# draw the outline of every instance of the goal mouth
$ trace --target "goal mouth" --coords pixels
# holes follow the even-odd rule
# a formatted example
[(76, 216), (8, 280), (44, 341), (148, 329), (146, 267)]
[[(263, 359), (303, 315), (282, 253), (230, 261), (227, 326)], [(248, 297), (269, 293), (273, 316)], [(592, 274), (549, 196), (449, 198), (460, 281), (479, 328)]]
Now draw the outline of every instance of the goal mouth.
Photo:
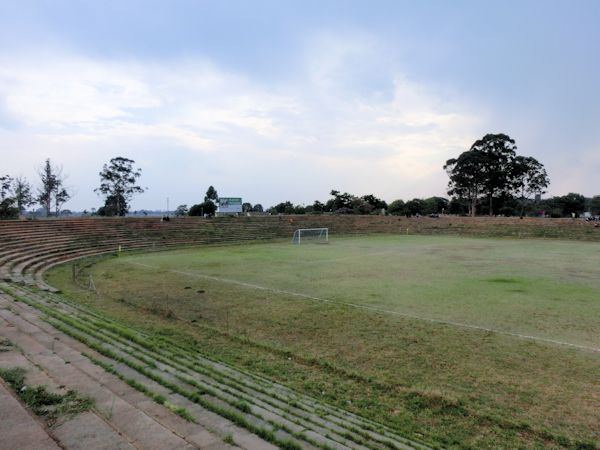
[(295, 230), (292, 239), (292, 244), (298, 245), (303, 244), (311, 243), (324, 244), (328, 243), (329, 232), (328, 228), (306, 228)]

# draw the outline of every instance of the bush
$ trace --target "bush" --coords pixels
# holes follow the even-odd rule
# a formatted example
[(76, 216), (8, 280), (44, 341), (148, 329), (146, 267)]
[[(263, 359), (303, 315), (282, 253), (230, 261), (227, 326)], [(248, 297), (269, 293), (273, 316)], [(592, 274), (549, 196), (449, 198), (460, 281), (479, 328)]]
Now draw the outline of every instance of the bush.
[(0, 202), (0, 219), (14, 219), (18, 217), (19, 213), (18, 208), (14, 206), (15, 201), (14, 198), (6, 198)]
[(204, 216), (206, 215), (211, 216), (215, 214), (217, 207), (212, 201), (208, 200), (202, 203), (193, 205), (189, 210), (188, 215), (191, 216)]

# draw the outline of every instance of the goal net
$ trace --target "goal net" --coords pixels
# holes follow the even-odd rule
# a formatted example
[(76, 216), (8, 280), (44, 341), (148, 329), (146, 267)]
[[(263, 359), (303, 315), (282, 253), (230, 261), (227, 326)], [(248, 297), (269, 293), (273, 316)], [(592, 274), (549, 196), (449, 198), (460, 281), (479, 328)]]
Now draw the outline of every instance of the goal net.
[(310, 228), (308, 229), (299, 229), (295, 230), (293, 235), (292, 242), (293, 244), (316, 243), (328, 243), (328, 228)]

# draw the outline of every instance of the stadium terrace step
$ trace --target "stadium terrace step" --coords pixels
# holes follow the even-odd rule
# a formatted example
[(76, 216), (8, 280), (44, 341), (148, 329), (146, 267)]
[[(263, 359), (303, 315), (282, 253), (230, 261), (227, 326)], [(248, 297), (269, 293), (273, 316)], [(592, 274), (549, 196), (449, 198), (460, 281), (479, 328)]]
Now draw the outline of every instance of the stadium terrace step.
[[(18, 361), (19, 367), (24, 367), (30, 373), (34, 373), (37, 367), (43, 367), (47, 378), (44, 384), (55, 389), (59, 382), (67, 388), (76, 390), (80, 393), (92, 396), (96, 400), (94, 410), (61, 423), (48, 431), (63, 448), (146, 448), (150, 449), (175, 448), (231, 448), (219, 435), (200, 425), (188, 422), (167, 408), (148, 402), (147, 397), (113, 375), (106, 372), (81, 355), (82, 349), (101, 357), (77, 341), (69, 338), (40, 320), (37, 311), (21, 303), (13, 303), (4, 296), (0, 302), (0, 335), (8, 337), (23, 353), (19, 356), (26, 362)], [(275, 448), (252, 435), (252, 444), (241, 447), (249, 449)], [(8, 358), (3, 352), (0, 356), (0, 363)], [(242, 429), (242, 437), (250, 434)], [(5, 308), (7, 300), (12, 311)]]
[[(61, 339), (61, 343), (69, 342), (70, 347), (85, 354), (87, 359), (110, 373), (139, 386), (152, 398), (163, 397), (170, 404), (183, 408), (200, 423), (218, 433), (232, 433), (230, 426), (222, 427), (223, 416), (248, 429), (233, 431), (233, 440), (250, 444), (256, 433), (277, 445), (292, 448), (374, 449), (379, 448), (426, 448), (426, 446), (406, 439), (383, 426), (320, 402), (265, 379), (234, 368), (208, 358), (196, 349), (186, 348), (172, 342), (157, 342), (142, 333), (127, 329), (116, 322), (99, 316), (80, 306), (68, 303), (58, 296), (12, 285), (2, 285), (19, 301), (14, 307), (20, 308), (21, 314), (32, 326), (49, 329), (36, 313), (36, 309), (49, 316), (48, 322), (77, 341)], [(72, 364), (81, 364), (82, 359), (70, 354)]]
[[(44, 428), (19, 402), (1, 380), (0, 383), (0, 435), (2, 438), (1, 448), (10, 449), (24, 448), (28, 449), (45, 450), (59, 450), (60, 448)], [(27, 430), (26, 434), (22, 430)]]

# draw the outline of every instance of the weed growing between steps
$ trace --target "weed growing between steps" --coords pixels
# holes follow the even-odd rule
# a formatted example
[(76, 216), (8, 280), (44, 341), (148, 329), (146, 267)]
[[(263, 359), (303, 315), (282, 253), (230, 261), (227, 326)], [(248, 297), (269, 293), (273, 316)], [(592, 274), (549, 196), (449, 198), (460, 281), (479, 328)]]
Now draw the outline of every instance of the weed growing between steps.
[(13, 345), (8, 339), (4, 338), (0, 338), (0, 353), (5, 352), (11, 351), (14, 347)]
[(25, 369), (16, 367), (18, 368), (0, 369), (0, 377), (6, 381), (14, 390), (24, 403), (37, 415), (43, 417), (50, 426), (55, 423), (58, 418), (62, 416), (70, 417), (90, 409), (94, 406), (94, 401), (92, 397), (82, 395), (71, 389), (65, 394), (50, 393), (45, 386), (29, 386), (25, 384)]

